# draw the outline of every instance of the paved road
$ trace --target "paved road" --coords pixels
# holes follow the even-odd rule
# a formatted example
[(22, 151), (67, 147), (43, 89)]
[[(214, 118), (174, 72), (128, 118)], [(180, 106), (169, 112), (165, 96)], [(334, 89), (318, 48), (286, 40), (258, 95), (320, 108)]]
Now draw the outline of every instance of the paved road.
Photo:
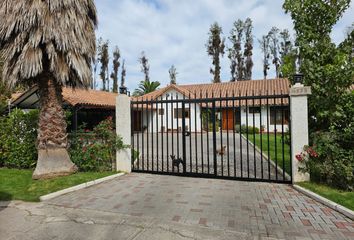
[(330, 209), (298, 192), (288, 185), (224, 180), (141, 174), (134, 173), (85, 189), (61, 196), (46, 202), (37, 204), (12, 203), (9, 207), (0, 209), (0, 239), (124, 239), (269, 239), (354, 239), (354, 223), (339, 213)]
[[(285, 173), (283, 176), (283, 165), (282, 159), (277, 159), (278, 168), (275, 167), (275, 159), (268, 161), (268, 152), (264, 151), (262, 156), (251, 143), (237, 133), (225, 131), (221, 133), (217, 131), (216, 138), (216, 149), (220, 150), (224, 145), (226, 148), (223, 156), (217, 155), (217, 176), (223, 176), (279, 180), (291, 180)], [(164, 172), (178, 172), (182, 173), (182, 165), (180, 165), (180, 169), (172, 167), (172, 161), (170, 155), (174, 155), (183, 160), (183, 141), (181, 133), (162, 133), (147, 134), (135, 133), (133, 139), (134, 143), (133, 148), (139, 151), (140, 155), (139, 160), (135, 162), (135, 168), (141, 170), (150, 170)], [(191, 136), (186, 137), (186, 173), (195, 173), (214, 174), (213, 147), (213, 133), (192, 133)], [(282, 147), (281, 145), (276, 147), (278, 152), (282, 152)], [(290, 152), (284, 152), (287, 156)], [(249, 138), (253, 138), (250, 133)]]

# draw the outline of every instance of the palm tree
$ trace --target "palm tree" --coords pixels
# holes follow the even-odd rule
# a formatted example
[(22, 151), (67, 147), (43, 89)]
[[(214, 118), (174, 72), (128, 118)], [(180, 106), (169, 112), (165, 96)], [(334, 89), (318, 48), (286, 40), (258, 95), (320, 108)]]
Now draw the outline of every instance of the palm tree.
[(138, 88), (134, 90), (133, 96), (141, 96), (143, 95), (154, 91), (160, 86), (160, 82), (156, 81), (144, 80), (145, 81), (141, 81)]
[(0, 4), (0, 14), (3, 18), (0, 22), (0, 49), (3, 49), (5, 59), (3, 77), (11, 88), (20, 83), (31, 85), (36, 84), (39, 90), (40, 102), (39, 124), (37, 141), (38, 155), (37, 165), (33, 175), (33, 179), (48, 178), (63, 175), (67, 175), (77, 171), (77, 167), (72, 163), (67, 151), (67, 142), (66, 123), (62, 106), (62, 86), (80, 87), (89, 86), (92, 77), (91, 64), (93, 60), (96, 48), (94, 31), (97, 24), (96, 9), (93, 0), (78, 1), (58, 0), (2, 0)]

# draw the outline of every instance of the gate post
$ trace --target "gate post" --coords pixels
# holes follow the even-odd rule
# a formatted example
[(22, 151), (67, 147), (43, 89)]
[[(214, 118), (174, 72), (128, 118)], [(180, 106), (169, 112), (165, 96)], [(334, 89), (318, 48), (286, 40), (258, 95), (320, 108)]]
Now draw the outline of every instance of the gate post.
[[(119, 94), (116, 99), (116, 133), (122, 138), (123, 144), (131, 146), (131, 101), (129, 96), (125, 94)], [(131, 161), (131, 148), (126, 148), (121, 150), (117, 151), (116, 158), (116, 170), (122, 171), (130, 173), (132, 168)]]
[(291, 134), (291, 149), (292, 157), (291, 155), (292, 165), (292, 182), (294, 183), (304, 181), (308, 181), (310, 177), (308, 173), (299, 172), (299, 166), (301, 163), (297, 160), (295, 156), (303, 151), (303, 147), (309, 143), (308, 139), (309, 135), (308, 130), (308, 97), (311, 93), (311, 87), (305, 86), (298, 82), (290, 88), (290, 98)]

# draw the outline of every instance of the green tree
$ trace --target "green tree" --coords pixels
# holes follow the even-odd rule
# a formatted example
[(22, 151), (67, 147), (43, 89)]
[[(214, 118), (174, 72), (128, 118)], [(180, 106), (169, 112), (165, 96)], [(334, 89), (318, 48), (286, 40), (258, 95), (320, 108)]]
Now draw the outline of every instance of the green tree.
[(269, 35), (264, 35), (263, 34), (262, 39), (258, 40), (261, 48), (261, 50), (263, 54), (263, 73), (264, 79), (267, 79), (268, 71), (270, 67), (269, 66), (270, 51), (269, 44), (270, 38), (269, 40)]
[(98, 46), (98, 53), (99, 59), (98, 57), (101, 66), (100, 77), (102, 81), (102, 90), (105, 91), (109, 91), (109, 80), (108, 75), (109, 57), (109, 44), (108, 39), (107, 41), (103, 41), (102, 40), (101, 45)]
[(249, 18), (247, 18), (244, 23), (245, 40), (244, 47), (244, 71), (243, 69), (244, 75), (243, 73), (245, 81), (246, 80), (250, 80), (252, 77), (253, 60), (252, 59), (253, 51), (252, 53), (253, 47), (253, 40), (252, 29), (253, 31), (252, 20)]
[(280, 43), (280, 76), (283, 77), (287, 78), (292, 79), (292, 77), (295, 73), (296, 71), (296, 67), (297, 51), (294, 47), (288, 30), (284, 29), (279, 33)]
[(213, 82), (215, 83), (219, 83), (221, 82), (220, 75), (220, 69), (221, 71), (220, 62), (220, 56), (222, 57), (224, 53), (225, 45), (225, 38), (221, 39), (222, 29), (215, 21), (215, 23), (211, 25), (209, 32), (209, 37), (208, 41), (206, 45), (208, 55), (212, 57), (212, 64), (214, 65), (214, 69), (212, 68), (210, 69), (210, 73), (214, 75)]
[(67, 151), (67, 143), (66, 122), (63, 108), (62, 85), (77, 87), (90, 85), (92, 76), (91, 63), (95, 53), (96, 42), (95, 37), (95, 29), (97, 22), (94, 0), (76, 1), (46, 0), (41, 1), (0, 1), (0, 12), (2, 19), (0, 23), (0, 49), (3, 49), (4, 61), (3, 78), (11, 88), (21, 83), (31, 85), (36, 84), (39, 89), (39, 98), (40, 106), (37, 143), (38, 157), (36, 168), (33, 174), (33, 178), (49, 178), (74, 172), (78, 169), (71, 161)]
[(170, 82), (170, 84), (176, 84), (176, 78), (178, 73), (174, 65), (172, 65), (169, 70)]
[(228, 53), (229, 51), (228, 58), (229, 58), (231, 62), (230, 66), (231, 74), (231, 80), (232, 82), (243, 79), (244, 59), (242, 53), (242, 43), (244, 28), (244, 24), (242, 20), (238, 18), (238, 20), (234, 22), (232, 30), (230, 32), (230, 36), (228, 37), (232, 45), (232, 47), (228, 48)]
[(280, 74), (280, 65), (279, 48), (280, 48), (279, 44), (279, 40), (278, 35), (280, 30), (276, 27), (272, 27), (268, 34), (270, 40), (269, 45), (270, 51), (272, 58), (272, 62), (274, 65), (276, 74), (276, 78), (279, 78)]
[[(312, 94), (309, 99), (310, 127), (312, 131), (329, 129), (331, 125), (330, 119), (336, 114), (335, 106), (343, 95), (353, 83), (354, 73), (354, 63), (351, 57), (352, 51), (351, 47), (337, 47), (331, 40), (330, 34), (334, 25), (342, 16), (345, 11), (349, 6), (350, 0), (327, 1), (319, 0), (286, 0), (283, 7), (292, 17), (296, 34), (296, 45), (299, 49), (299, 55), (301, 64), (300, 70), (304, 75), (304, 83), (312, 87)], [(352, 43), (352, 39), (348, 36), (345, 42)]]
[(145, 79), (142, 81), (140, 83), (137, 89), (134, 90), (133, 95), (136, 96), (141, 96), (148, 93), (155, 91), (160, 85), (161, 84), (157, 81), (150, 81), (149, 73), (150, 67), (148, 62), (148, 58), (146, 56), (144, 52), (142, 52), (139, 61), (141, 65), (141, 72), (145, 73), (144, 74)]
[(117, 45), (113, 53), (113, 73), (112, 71), (111, 76), (113, 83), (113, 87), (112, 91), (116, 93), (118, 92), (118, 72), (120, 65), (120, 51)]
[(126, 70), (125, 65), (125, 61), (124, 59), (122, 64), (121, 79), (121, 87), (124, 87), (125, 85)]

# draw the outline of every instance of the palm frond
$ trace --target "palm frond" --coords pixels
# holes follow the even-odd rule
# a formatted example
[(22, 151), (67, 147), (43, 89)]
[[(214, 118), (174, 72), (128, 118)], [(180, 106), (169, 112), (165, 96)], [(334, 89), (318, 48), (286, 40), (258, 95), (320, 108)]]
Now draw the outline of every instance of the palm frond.
[(82, 85), (87, 86), (91, 81), (91, 63), (94, 57), (96, 46), (95, 33), (94, 31), (97, 24), (96, 9), (93, 0), (2, 0), (0, 3), (0, 16), (2, 16), (0, 23), (0, 49), (3, 49), (4, 63), (3, 79), (7, 81), (10, 86), (13, 86), (20, 82), (32, 81), (42, 73), (50, 74), (60, 84), (73, 86)]

